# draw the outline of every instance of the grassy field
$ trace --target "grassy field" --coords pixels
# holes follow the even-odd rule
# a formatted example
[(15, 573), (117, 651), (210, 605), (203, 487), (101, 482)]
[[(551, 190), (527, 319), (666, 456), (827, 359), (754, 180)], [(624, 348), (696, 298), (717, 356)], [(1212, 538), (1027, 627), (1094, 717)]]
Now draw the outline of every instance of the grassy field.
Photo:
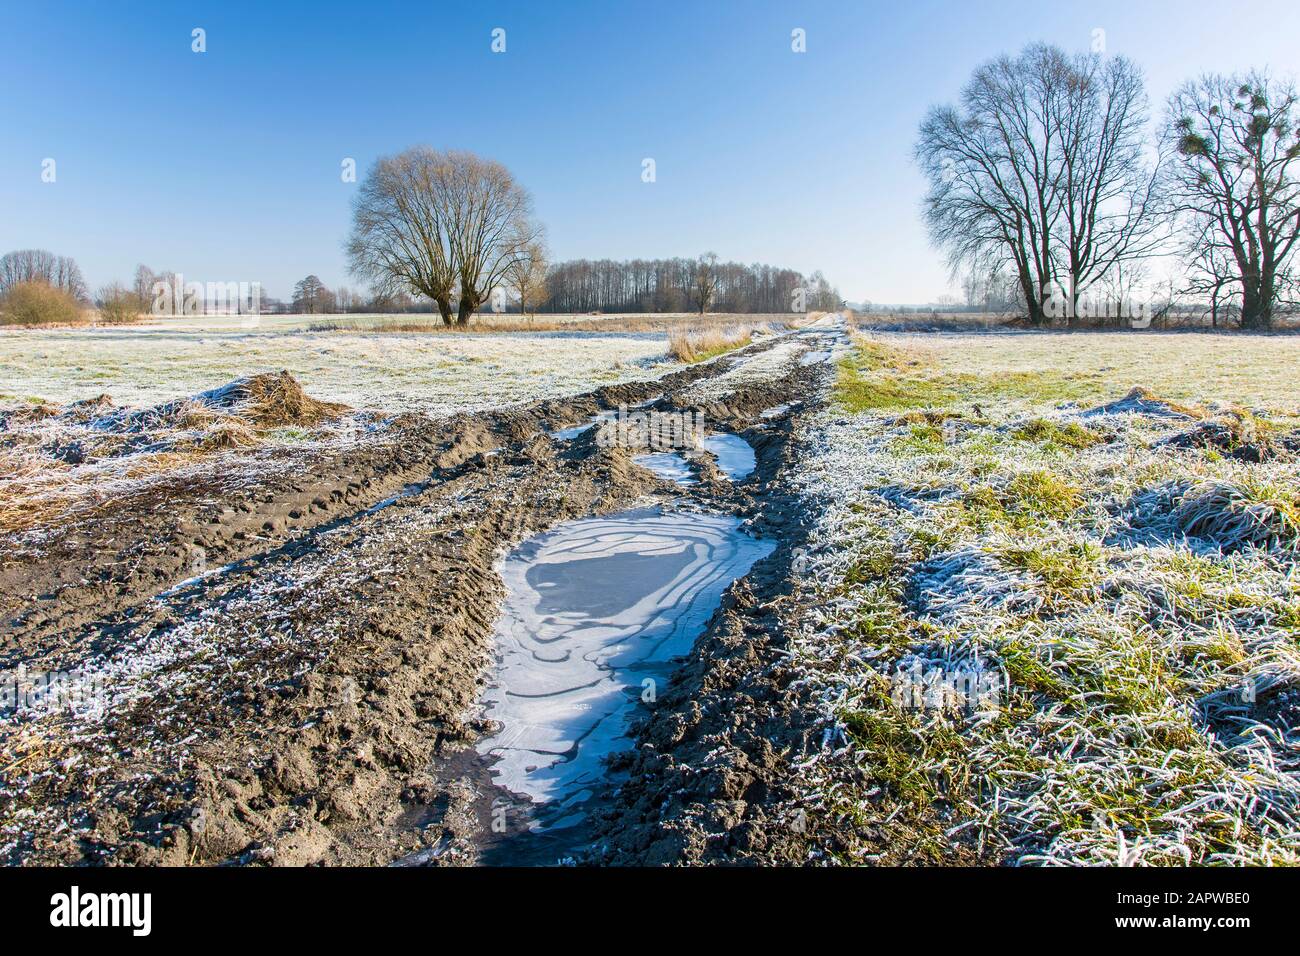
[[(429, 319), (417, 316), (265, 316), (249, 328), (239, 315), (160, 320), (131, 327), (0, 330), (0, 403), (36, 401), (68, 402), (108, 393), (118, 404), (145, 405), (189, 396), (241, 376), (286, 369), (313, 395), (359, 407), (398, 410), (420, 409), (442, 413), (571, 394), (611, 383), (657, 376), (677, 361), (668, 354), (669, 332), (682, 327), (726, 328), (734, 325), (738, 317), (639, 316), (608, 318), (572, 317), (561, 332), (448, 331), (412, 332), (383, 330), (397, 321)], [(312, 325), (355, 322), (357, 327), (310, 331)], [(748, 317), (747, 327), (765, 327), (765, 317)]]
[[(1295, 388), (1295, 375), (1300, 366), (1300, 337), (1189, 333), (1063, 333), (1000, 332), (989, 334), (924, 335), (879, 333), (863, 340), (858, 362), (848, 368), (842, 386), (846, 402), (857, 411), (870, 406), (910, 407), (918, 402), (948, 404), (961, 401), (1004, 402), (1027, 401), (1038, 406), (1068, 401), (1101, 401), (1141, 386), (1175, 401), (1265, 406), (1287, 414), (1300, 410), (1300, 395)], [(870, 389), (854, 391), (859, 371), (874, 370)], [(891, 398), (891, 388), (904, 386), (911, 390)]]
[(957, 858), (1026, 863), (1295, 863), (1300, 860), (1300, 720), (1300, 474), (1297, 464), (1295, 376), (1300, 339), (1172, 334), (1093, 333), (856, 337), (854, 357), (842, 363), (830, 408), (811, 430), (802, 488), (824, 508), (809, 549), (807, 585), (819, 604), (800, 641), (799, 663), (825, 702), (827, 734), (847, 746), (807, 766), (808, 803), (867, 838), (837, 851), (847, 859), (933, 860)]

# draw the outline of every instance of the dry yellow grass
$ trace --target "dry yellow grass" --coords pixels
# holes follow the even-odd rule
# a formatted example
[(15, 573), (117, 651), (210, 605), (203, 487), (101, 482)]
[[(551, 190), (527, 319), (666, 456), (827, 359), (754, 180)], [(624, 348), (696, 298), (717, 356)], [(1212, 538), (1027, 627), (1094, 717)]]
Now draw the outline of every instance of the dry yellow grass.
[(668, 353), (672, 358), (682, 362), (693, 363), (706, 360), (747, 345), (752, 341), (753, 328), (735, 326), (727, 328), (713, 328), (701, 330), (675, 330), (669, 333)]

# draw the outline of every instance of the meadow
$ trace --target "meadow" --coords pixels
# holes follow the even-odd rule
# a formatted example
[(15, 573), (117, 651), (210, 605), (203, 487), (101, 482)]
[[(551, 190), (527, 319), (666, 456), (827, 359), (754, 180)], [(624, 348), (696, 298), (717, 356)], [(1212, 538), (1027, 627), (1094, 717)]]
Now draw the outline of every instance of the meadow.
[(803, 619), (797, 665), (822, 700), (827, 733), (845, 745), (805, 766), (807, 801), (856, 834), (836, 852), (844, 861), (1090, 864), (1296, 863), (1300, 856), (1297, 718), (1300, 714), (1300, 476), (1294, 375), (1300, 342), (1289, 337), (1111, 333), (947, 335), (859, 334), (828, 396), (828, 407), (804, 435), (810, 450), (799, 483), (818, 519), (806, 559), (805, 587), (815, 609)]

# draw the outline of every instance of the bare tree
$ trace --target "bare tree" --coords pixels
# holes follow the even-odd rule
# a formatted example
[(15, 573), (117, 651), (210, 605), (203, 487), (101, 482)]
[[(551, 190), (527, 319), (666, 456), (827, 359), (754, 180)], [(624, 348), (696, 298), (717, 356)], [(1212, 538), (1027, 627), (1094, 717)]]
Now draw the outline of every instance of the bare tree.
[(503, 165), (465, 152), (448, 153), (451, 161), (453, 192), (449, 203), (452, 245), (457, 272), (459, 299), (456, 323), (463, 326), (540, 236), (540, 228), (534, 220), (531, 198)]
[(693, 265), (693, 280), (690, 287), (692, 300), (700, 315), (704, 314), (712, 304), (719, 284), (718, 258), (714, 252), (705, 252)]
[(122, 324), (134, 321), (139, 317), (141, 310), (141, 302), (133, 290), (129, 290), (119, 282), (113, 281), (101, 287), (97, 294), (97, 301), (101, 320), (108, 324)]
[(1300, 233), (1300, 134), (1294, 114), (1297, 96), (1294, 84), (1274, 82), (1264, 73), (1254, 72), (1246, 76), (1206, 76), (1185, 85), (1170, 98), (1166, 135), (1178, 152), (1175, 192), (1176, 209), (1192, 225), (1188, 256), (1195, 276), (1194, 287), (1210, 292), (1217, 324), (1218, 294), (1230, 283), (1240, 292), (1240, 325), (1249, 329), (1270, 329), (1280, 298), (1297, 285), (1293, 256)]
[(1035, 43), (1014, 59), (1005, 55), (978, 68), (962, 92), (960, 106), (934, 107), (921, 124), (915, 156), (929, 183), (924, 212), (933, 244), (945, 250), (954, 275), (964, 266), (985, 272), (1006, 266), (1016, 278), (1032, 322), (1045, 322), (1044, 297), (1065, 285), (1072, 315), (1080, 295), (1121, 264), (1154, 255), (1160, 247), (1159, 162), (1147, 162), (1142, 150), (1147, 111), (1140, 70), (1128, 60), (1089, 54), (1069, 56), (1056, 47)]
[(834, 311), (839, 309), (843, 303), (838, 289), (833, 286), (820, 270), (816, 270), (809, 277), (806, 284), (808, 309), (814, 311)]
[(89, 300), (88, 291), (80, 270), (75, 260), (69, 257), (56, 255), (46, 250), (28, 249), (9, 253), (0, 258), (0, 295), (16, 284), (34, 282), (47, 284), (67, 293), (81, 303)]
[(413, 147), (395, 156), (378, 159), (366, 176), (353, 203), (353, 227), (346, 247), (353, 274), (370, 282), (376, 298), (386, 300), (411, 292), (435, 300), (445, 323), (452, 324), (451, 304), (457, 277), (446, 207), (450, 188), (447, 155), (425, 147)]
[(435, 300), (445, 322), (452, 324), (452, 298), (458, 299), (455, 322), (463, 325), (492, 292), (538, 234), (530, 198), (501, 164), (461, 151), (436, 151), (427, 147), (415, 147), (395, 156), (380, 159), (368, 174), (353, 204), (353, 229), (347, 246), (353, 273), (369, 280), (379, 294), (410, 292)]
[(547, 276), (549, 255), (544, 240), (539, 238), (524, 247), (519, 256), (508, 270), (506, 281), (519, 298), (521, 314), (526, 315), (535, 311), (538, 306), (546, 298)]
[(293, 307), (295, 312), (310, 314), (329, 311), (333, 305), (333, 295), (319, 278), (314, 275), (309, 275), (296, 284), (293, 291)]
[(142, 310), (148, 308), (154, 294), (153, 288), (157, 278), (149, 267), (142, 263), (137, 265), (134, 273), (132, 290)]
[(1212, 328), (1218, 328), (1239, 320), (1239, 307), (1229, 301), (1240, 280), (1235, 261), (1226, 248), (1208, 233), (1214, 229), (1214, 221), (1204, 217), (1199, 224), (1200, 228), (1192, 231), (1185, 245), (1188, 273), (1184, 288), (1185, 293), (1208, 297)]

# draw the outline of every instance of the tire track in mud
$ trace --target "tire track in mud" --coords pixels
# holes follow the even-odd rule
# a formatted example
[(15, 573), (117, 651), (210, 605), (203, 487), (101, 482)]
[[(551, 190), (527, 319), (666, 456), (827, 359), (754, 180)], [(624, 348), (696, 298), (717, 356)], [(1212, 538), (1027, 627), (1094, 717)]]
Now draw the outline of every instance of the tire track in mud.
[[(311, 473), (213, 506), (200, 493), (174, 501), (174, 514), (122, 515), (81, 553), (87, 585), (76, 585), (76, 552), (53, 556), (45, 576), (25, 568), (24, 593), (46, 595), (36, 607), (5, 608), (3, 662), (56, 671), (92, 658), (107, 662), (108, 686), (126, 688), (94, 721), (61, 716), (9, 726), (5, 749), (25, 763), (0, 775), (0, 852), (8, 862), (204, 863), (308, 863), (467, 862), (509, 859), (517, 833), (493, 834), (489, 769), (470, 746), (487, 728), (465, 719), (482, 690), (501, 585), (492, 567), (504, 548), (566, 519), (604, 514), (650, 499), (686, 498), (715, 510), (747, 516), (785, 545), (797, 520), (763, 492), (789, 456), (790, 417), (760, 418), (764, 409), (814, 400), (826, 365), (789, 364), (782, 375), (700, 396), (700, 389), (793, 340), (800, 355), (812, 351), (817, 334), (793, 333), (705, 366), (567, 399), (433, 422), (403, 415), (389, 444), (314, 464)], [(541, 432), (607, 409), (650, 401), (653, 409), (701, 408), (712, 426), (736, 431), (757, 449), (758, 471), (739, 487), (726, 480), (707, 457), (692, 462), (699, 482), (689, 490), (663, 483), (632, 463), (625, 449), (597, 447), (588, 435), (563, 444)], [(747, 593), (780, 588), (781, 549), (733, 589), (709, 633), (725, 631)], [(225, 571), (169, 591), (185, 569), (174, 549), (197, 541)], [(650, 852), (603, 824), (615, 863), (664, 857), (662, 841)], [(640, 736), (653, 736), (680, 704), (673, 691)], [(421, 486), (388, 503), (384, 501), (416, 481)]]

